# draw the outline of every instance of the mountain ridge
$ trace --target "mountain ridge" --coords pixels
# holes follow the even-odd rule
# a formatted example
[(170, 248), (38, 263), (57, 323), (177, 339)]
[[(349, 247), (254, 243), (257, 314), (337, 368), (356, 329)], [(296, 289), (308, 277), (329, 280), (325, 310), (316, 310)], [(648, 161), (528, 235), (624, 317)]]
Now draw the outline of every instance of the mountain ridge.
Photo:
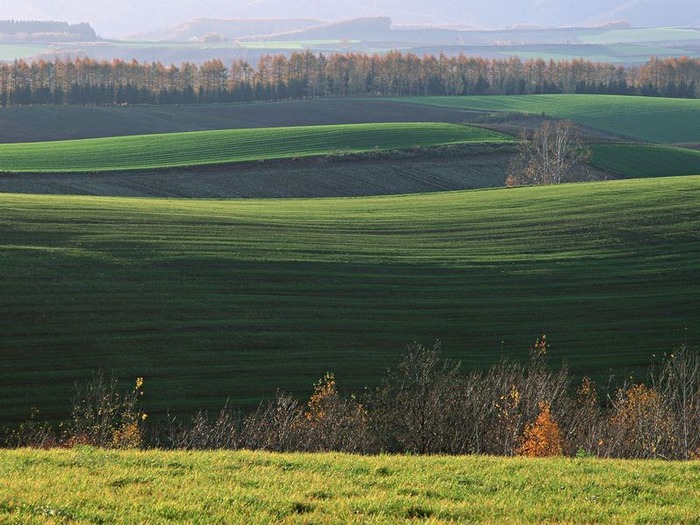
[(75, 0), (26, 0), (19, 5), (15, 0), (0, 0), (0, 11), (6, 19), (59, 19), (71, 22), (88, 22), (103, 36), (123, 36), (149, 32), (178, 25), (197, 18), (227, 18), (252, 19), (269, 18), (271, 14), (276, 18), (308, 18), (332, 22), (356, 18), (389, 16), (397, 24), (459, 24), (485, 29), (499, 29), (520, 25), (543, 27), (586, 26), (623, 20), (636, 27), (681, 26), (700, 27), (700, 13), (694, 0), (645, 0), (617, 1), (611, 5), (609, 0), (591, 0), (581, 3), (570, 0), (472, 0), (468, 5), (447, 0), (435, 0), (429, 3), (418, 0), (346, 0), (341, 6), (322, 0), (299, 0), (293, 3), (280, 0), (211, 0), (196, 3), (171, 0), (125, 0), (117, 3), (105, 0), (98, 0), (78, 6)]

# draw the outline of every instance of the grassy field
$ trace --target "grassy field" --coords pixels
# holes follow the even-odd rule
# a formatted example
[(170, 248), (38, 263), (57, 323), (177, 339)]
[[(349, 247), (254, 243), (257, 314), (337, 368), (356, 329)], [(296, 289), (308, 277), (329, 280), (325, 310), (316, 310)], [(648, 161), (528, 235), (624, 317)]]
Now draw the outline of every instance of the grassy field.
[(684, 41), (688, 41), (692, 42), (700, 39), (700, 29), (694, 28), (671, 27), (665, 28), (630, 28), (605, 30), (591, 34), (581, 33), (580, 40), (588, 44), (606, 44), (629, 43), (674, 42), (681, 43)]
[(657, 177), (668, 176), (691, 175), (700, 173), (700, 151), (670, 147), (645, 145), (603, 144), (597, 144), (592, 147), (592, 165), (608, 172), (630, 178)]
[(43, 44), (24, 43), (12, 44), (2, 43), (0, 46), (0, 60), (5, 61), (13, 61), (16, 59), (20, 59), (25, 58), (43, 53), (49, 53), (52, 49), (50, 44), (41, 45)]
[(0, 172), (93, 172), (139, 170), (223, 164), (271, 159), (296, 158), (342, 153), (381, 151), (466, 143), (506, 143), (513, 140), (506, 136), (477, 128), (441, 123), (386, 123), (373, 124), (225, 130), (50, 142), (11, 144), (0, 144)]
[(361, 199), (197, 201), (8, 195), (0, 196), (0, 262), (2, 274), (0, 359), (0, 413), (6, 422), (26, 417), (30, 406), (38, 406), (48, 418), (65, 415), (74, 383), (100, 367), (129, 381), (144, 375), (149, 411), (221, 407), (228, 397), (234, 405), (252, 405), (279, 387), (308, 396), (313, 382), (329, 370), (335, 372), (341, 388), (357, 390), (377, 382), (387, 366), (396, 365), (400, 351), (414, 338), (429, 343), (440, 337), (447, 355), (462, 360), (466, 367), (491, 365), (503, 355), (524, 357), (533, 339), (545, 332), (552, 343), (554, 362), (566, 357), (575, 372), (584, 371), (606, 379), (608, 371), (649, 365), (653, 354), (669, 351), (686, 339), (692, 345), (700, 342), (699, 328), (700, 176), (545, 187)]
[(80, 523), (281, 523), (550, 523), (697, 523), (700, 517), (697, 501), (700, 473), (696, 463), (632, 461), (471, 457), (408, 457), (392, 456), (364, 457), (334, 454), (283, 455), (255, 452), (110, 452), (87, 448), (57, 451), (0, 451), (0, 521), (9, 524)]
[(522, 96), (423, 97), (398, 99), (404, 102), (435, 105), (468, 110), (519, 112), (540, 114), (573, 120), (587, 126), (615, 134), (644, 141), (664, 143), (700, 143), (700, 100), (676, 99), (603, 95), (529, 95)]

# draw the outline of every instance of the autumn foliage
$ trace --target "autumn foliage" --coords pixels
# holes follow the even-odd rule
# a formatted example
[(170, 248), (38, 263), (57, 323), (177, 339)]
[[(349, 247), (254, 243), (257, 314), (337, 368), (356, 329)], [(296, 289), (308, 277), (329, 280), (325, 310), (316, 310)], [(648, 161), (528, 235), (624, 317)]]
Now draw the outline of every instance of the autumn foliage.
[(146, 415), (141, 406), (143, 380), (139, 377), (134, 387), (120, 392), (115, 380), (108, 380), (99, 372), (86, 384), (77, 386), (71, 419), (60, 431), (36, 420), (37, 410), (33, 409), (31, 419), (7, 435), (4, 445), (41, 447), (89, 445), (110, 448), (132, 448), (148, 446), (189, 449), (254, 449), (315, 452), (338, 451), (355, 453), (478, 454), (538, 457), (569, 455), (629, 458), (693, 459), (700, 456), (700, 357), (686, 346), (665, 357), (651, 375), (651, 384), (629, 381), (605, 391), (585, 376), (576, 388), (566, 367), (551, 367), (550, 344), (544, 335), (532, 345), (528, 362), (503, 361), (484, 372), (461, 373), (460, 364), (442, 357), (439, 342), (428, 348), (416, 342), (410, 344), (397, 368), (388, 372), (381, 384), (360, 398), (340, 392), (334, 374), (327, 374), (315, 384), (306, 403), (283, 391), (261, 404), (253, 413), (245, 414), (226, 407), (217, 414), (199, 412), (189, 418), (172, 417), (147, 431)]
[(539, 457), (560, 456), (563, 452), (563, 438), (559, 426), (554, 420), (551, 414), (550, 405), (545, 402), (539, 402), (539, 414), (535, 422), (526, 427), (523, 435), (522, 444), (518, 447), (517, 454), (530, 457)]
[(319, 54), (307, 51), (281, 55), (264, 55), (255, 65), (241, 59), (226, 65), (219, 59), (196, 63), (166, 64), (133, 60), (96, 61), (88, 57), (60, 60), (17, 61), (0, 65), (0, 106), (49, 105), (187, 104), (298, 99), (325, 97), (459, 95), (513, 95), (559, 93), (591, 93), (695, 98), (700, 96), (700, 60), (688, 58), (650, 59), (646, 65), (631, 67), (615, 66), (578, 59), (557, 61), (538, 59), (490, 59), (461, 55), (419, 56), (397, 52), (382, 54), (343, 53)]

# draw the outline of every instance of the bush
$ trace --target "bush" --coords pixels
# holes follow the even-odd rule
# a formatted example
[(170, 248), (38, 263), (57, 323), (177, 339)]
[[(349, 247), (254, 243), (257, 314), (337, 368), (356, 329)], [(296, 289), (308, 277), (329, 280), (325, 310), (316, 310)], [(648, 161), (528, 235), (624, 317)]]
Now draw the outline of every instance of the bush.
[(239, 449), (240, 433), (240, 418), (231, 409), (226, 406), (218, 414), (215, 418), (210, 418), (207, 412), (200, 411), (195, 414), (187, 424), (179, 423), (176, 418), (168, 418), (167, 442), (170, 447), (179, 449), (196, 450)]
[(147, 417), (140, 407), (142, 394), (143, 378), (137, 378), (133, 389), (123, 392), (117, 390), (117, 379), (106, 380), (102, 371), (93, 373), (91, 380), (82, 385), (76, 384), (76, 393), (72, 401), (72, 411), (65, 442), (66, 446), (89, 445), (107, 448), (135, 448), (142, 446), (143, 436), (142, 427)]
[[(170, 447), (186, 449), (262, 449), (281, 452), (302, 451), (312, 452), (333, 451), (364, 453), (469, 454), (522, 455), (535, 457), (558, 455), (639, 458), (693, 459), (700, 457), (700, 357), (685, 346), (665, 358), (652, 374), (652, 385), (627, 384), (602, 398), (608, 401), (602, 405), (595, 383), (585, 376), (577, 389), (571, 389), (567, 366), (553, 369), (548, 365), (549, 343), (544, 335), (533, 343), (528, 363), (503, 361), (484, 372), (460, 373), (459, 364), (442, 357), (439, 340), (430, 348), (415, 342), (409, 345), (395, 370), (388, 371), (380, 386), (366, 394), (361, 403), (355, 396), (343, 397), (338, 391), (334, 374), (327, 374), (316, 383), (306, 404), (281, 391), (246, 418), (226, 407), (213, 416), (200, 411), (186, 421), (168, 417), (164, 443)], [(138, 378), (134, 387), (122, 393), (115, 379), (106, 380), (102, 372), (96, 372), (86, 384), (77, 385), (67, 430), (58, 435), (47, 422), (40, 422), (34, 408), (28, 420), (6, 435), (4, 445), (40, 447), (88, 445), (109, 448), (133, 448), (145, 446), (145, 414), (141, 407), (143, 380)]]
[(371, 449), (371, 441), (369, 437), (367, 412), (364, 406), (357, 401), (354, 396), (344, 399), (337, 392), (335, 379), (333, 374), (327, 374), (314, 386), (314, 391), (307, 404), (303, 419), (299, 425), (299, 429), (303, 436), (304, 443), (303, 448), (307, 451), (325, 451), (366, 452)]
[(538, 457), (561, 456), (563, 452), (563, 438), (558, 424), (553, 420), (550, 409), (550, 405), (545, 402), (540, 402), (539, 407), (540, 412), (535, 422), (526, 427), (522, 440), (517, 452), (520, 455), (531, 457)]
[(40, 412), (38, 408), (32, 407), (30, 411), (30, 415), (27, 421), (23, 422), (14, 429), (8, 431), (5, 437), (5, 445), (14, 448), (33, 448), (48, 449), (57, 446), (59, 442), (57, 434), (48, 422), (39, 420), (38, 416)]
[(673, 442), (672, 434), (673, 424), (672, 415), (658, 391), (643, 384), (635, 384), (618, 389), (613, 405), (613, 412), (609, 421), (608, 453), (614, 457), (635, 458), (667, 458), (672, 456)]

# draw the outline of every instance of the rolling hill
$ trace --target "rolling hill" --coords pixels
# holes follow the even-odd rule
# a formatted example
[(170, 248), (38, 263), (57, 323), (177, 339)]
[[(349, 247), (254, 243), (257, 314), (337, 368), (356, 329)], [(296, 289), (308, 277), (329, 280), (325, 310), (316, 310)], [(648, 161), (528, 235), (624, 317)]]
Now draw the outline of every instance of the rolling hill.
[(621, 136), (649, 142), (666, 143), (700, 143), (700, 127), (696, 124), (700, 119), (700, 99), (679, 99), (602, 95), (528, 95), (522, 96), (422, 97), (397, 99), (406, 102), (412, 102), (418, 104), (428, 104), (456, 109), (473, 110), (492, 112), (519, 112), (574, 120), (580, 124)]
[(206, 166), (266, 160), (299, 158), (328, 155), (342, 155), (460, 144), (505, 144), (511, 142), (511, 138), (501, 134), (477, 128), (443, 123), (381, 123), (367, 124), (224, 130), (76, 140), (70, 141), (11, 144), (0, 144), (0, 172), (63, 173), (151, 170), (164, 168)]
[(671, 351), (679, 343), (698, 344), (698, 253), (700, 249), (700, 180), (697, 176), (532, 188), (357, 199), (211, 201), (4, 195), (0, 196), (0, 260), (4, 269), (0, 316), (13, 322), (3, 324), (0, 411), (5, 422), (25, 418), (30, 406), (39, 406), (47, 417), (64, 416), (73, 383), (100, 367), (122, 377), (146, 377), (149, 413), (221, 407), (228, 398), (233, 405), (253, 405), (277, 388), (301, 393), (326, 372), (333, 371), (345, 387), (356, 390), (375, 383), (408, 341), (441, 339), (447, 356), (461, 359), (467, 368), (489, 366), (503, 356), (524, 357), (531, 340), (545, 332), (552, 343), (552, 360), (566, 359), (575, 372), (607, 377), (611, 369), (620, 373), (648, 365), (653, 354)]

